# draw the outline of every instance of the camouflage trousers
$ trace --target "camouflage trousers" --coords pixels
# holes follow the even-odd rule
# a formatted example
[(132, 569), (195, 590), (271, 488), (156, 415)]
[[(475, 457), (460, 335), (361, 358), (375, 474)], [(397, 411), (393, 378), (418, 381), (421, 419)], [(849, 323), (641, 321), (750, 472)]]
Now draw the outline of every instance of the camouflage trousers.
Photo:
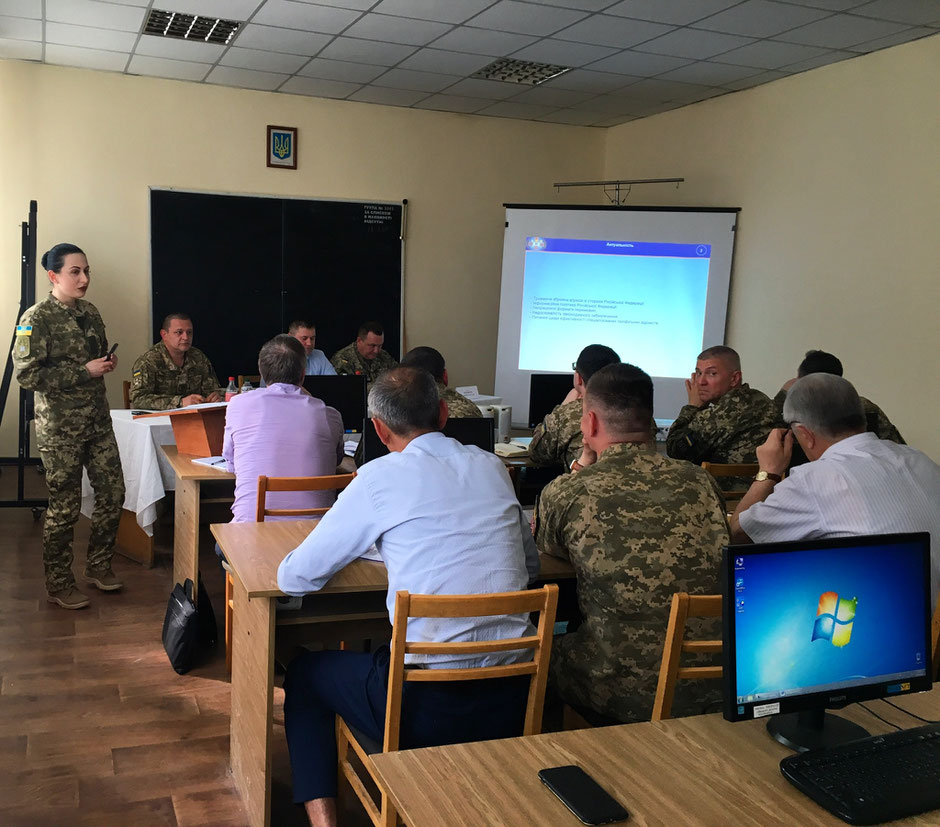
[(110, 566), (125, 493), (124, 478), (116, 441), (112, 430), (108, 428), (106, 432), (75, 442), (39, 446), (45, 468), (49, 499), (43, 530), (43, 557), (47, 592), (55, 592), (73, 585), (75, 581), (72, 570), (74, 526), (80, 514), (83, 467), (87, 469), (90, 482), (95, 492), (95, 502), (85, 568), (98, 570)]

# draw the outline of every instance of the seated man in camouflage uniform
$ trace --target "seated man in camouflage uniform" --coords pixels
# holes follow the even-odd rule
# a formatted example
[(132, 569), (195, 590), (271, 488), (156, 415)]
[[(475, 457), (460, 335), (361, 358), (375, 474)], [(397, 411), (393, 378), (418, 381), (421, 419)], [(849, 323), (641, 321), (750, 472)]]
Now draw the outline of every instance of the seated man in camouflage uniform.
[(335, 353), (330, 360), (338, 375), (364, 375), (369, 386), (382, 372), (398, 365), (393, 357), (383, 350), (384, 340), (384, 329), (380, 323), (373, 321), (363, 323), (359, 329), (356, 340)]
[(562, 403), (554, 408), (535, 429), (529, 449), (530, 462), (536, 466), (563, 465), (568, 471), (581, 454), (582, 442), (580, 424), (582, 413), (582, 396), (586, 385), (593, 373), (607, 365), (620, 362), (619, 355), (609, 347), (593, 343), (582, 350), (574, 366), (573, 387)]
[[(730, 537), (721, 497), (711, 476), (699, 467), (665, 457), (654, 450), (650, 428), (653, 406), (653, 381), (640, 369), (628, 364), (612, 364), (596, 372), (586, 386), (581, 423), (586, 466), (556, 479), (545, 488), (538, 507), (535, 536), (539, 551), (569, 560), (576, 571), (578, 604), (584, 619), (576, 631), (554, 639), (549, 681), (561, 698), (594, 724), (650, 720), (673, 592), (717, 593), (720, 550)], [(692, 680), (689, 694), (677, 699), (677, 710), (699, 711), (711, 688)]]
[[(756, 461), (756, 449), (780, 421), (772, 400), (763, 393), (743, 383), (739, 355), (731, 347), (715, 346), (703, 351), (698, 357), (695, 373), (686, 382), (688, 400), (671, 427), (666, 442), (667, 456), (699, 464), (705, 461), (717, 463), (752, 463)], [(730, 490), (741, 487), (742, 481), (733, 477), (724, 477), (721, 484)]]
[(444, 358), (441, 353), (432, 347), (423, 346), (411, 349), (403, 358), (400, 365), (420, 368), (430, 373), (436, 381), (440, 397), (447, 403), (448, 411), (448, 419), (461, 418), (482, 418), (482, 412), (471, 400), (454, 390), (448, 387), (448, 378)]
[[(825, 373), (843, 377), (843, 367), (841, 362), (835, 355), (819, 350), (809, 350), (797, 370), (797, 376), (785, 383), (773, 400), (779, 417), (782, 418), (783, 407), (789, 388), (800, 378), (815, 373)], [(876, 404), (864, 397), (860, 396), (866, 419), (867, 430), (880, 438), (892, 441), (899, 444), (906, 444), (898, 430)]]
[(164, 319), (160, 333), (162, 339), (136, 360), (133, 367), (130, 394), (131, 407), (152, 410), (167, 410), (207, 402), (221, 401), (222, 397), (217, 377), (208, 358), (192, 345), (193, 325), (190, 317), (183, 313), (172, 313)]

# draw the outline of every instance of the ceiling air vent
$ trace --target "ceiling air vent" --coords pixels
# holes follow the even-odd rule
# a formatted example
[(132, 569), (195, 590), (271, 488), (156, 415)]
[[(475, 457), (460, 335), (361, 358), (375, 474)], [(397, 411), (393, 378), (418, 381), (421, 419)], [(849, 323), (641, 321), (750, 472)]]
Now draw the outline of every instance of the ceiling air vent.
[(570, 71), (571, 67), (533, 62), (508, 58), (501, 58), (472, 74), (471, 77), (477, 79), (495, 80), (526, 85), (538, 85), (550, 79)]
[(229, 42), (242, 25), (241, 21), (230, 20), (156, 9), (152, 9), (146, 22), (143, 34), (219, 44), (225, 45)]

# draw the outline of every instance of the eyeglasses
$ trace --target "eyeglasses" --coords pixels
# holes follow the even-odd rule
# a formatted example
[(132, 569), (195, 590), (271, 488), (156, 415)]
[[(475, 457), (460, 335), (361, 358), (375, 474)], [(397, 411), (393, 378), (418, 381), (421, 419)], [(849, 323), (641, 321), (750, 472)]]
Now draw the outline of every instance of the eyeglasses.
[(801, 425), (803, 424), (798, 421), (793, 421), (789, 422), (785, 421), (784, 423), (788, 429), (793, 430), (794, 426)]
[(575, 361), (576, 362), (572, 362), (572, 370), (577, 370), (577, 362)]

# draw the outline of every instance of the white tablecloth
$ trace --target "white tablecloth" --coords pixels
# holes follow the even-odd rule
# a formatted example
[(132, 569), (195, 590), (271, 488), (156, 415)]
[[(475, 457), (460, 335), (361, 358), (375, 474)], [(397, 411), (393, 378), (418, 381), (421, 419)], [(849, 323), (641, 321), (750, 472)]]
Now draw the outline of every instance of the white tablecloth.
[[(166, 490), (175, 490), (175, 474), (159, 445), (176, 444), (169, 416), (152, 417), (134, 420), (129, 410), (120, 409), (111, 411), (112, 422), (121, 458), (126, 489), (124, 508), (137, 514), (137, 524), (151, 537), (157, 514), (156, 504), (164, 497)], [(83, 475), (81, 513), (91, 517), (94, 501), (93, 491), (85, 471)]]

